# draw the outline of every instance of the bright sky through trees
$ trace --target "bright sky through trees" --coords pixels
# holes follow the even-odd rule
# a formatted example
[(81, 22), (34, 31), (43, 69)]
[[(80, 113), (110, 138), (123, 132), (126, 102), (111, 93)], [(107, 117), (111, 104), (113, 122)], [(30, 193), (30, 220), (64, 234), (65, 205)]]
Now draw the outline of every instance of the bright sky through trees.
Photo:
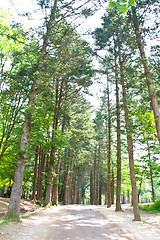
[[(36, 3), (36, 0), (5, 0), (7, 1), (0, 0), (0, 7), (2, 7), (10, 10), (17, 22), (23, 23), (26, 28), (35, 27), (39, 26), (44, 17), (40, 8)], [(96, 12), (93, 16), (88, 17), (87, 19), (83, 18), (78, 18), (74, 23), (75, 26), (78, 25), (77, 30), (83, 38), (89, 42), (91, 44), (95, 43), (94, 42), (94, 41), (89, 33), (89, 32), (94, 30), (96, 27), (100, 27), (101, 23), (101, 17), (104, 13), (105, 9), (105, 6), (102, 10), (102, 8)], [(101, 96), (101, 89), (103, 88), (102, 84), (99, 83), (95, 80), (90, 88), (90, 91), (93, 96), (87, 96), (87, 98), (95, 108), (99, 108), (99, 96)], [(27, 12), (31, 14), (31, 16), (27, 17), (21, 16), (22, 14), (27, 13)], [(93, 63), (98, 67), (97, 63), (98, 64), (96, 60), (94, 60)], [(102, 77), (102, 76), (97, 80), (102, 81)]]

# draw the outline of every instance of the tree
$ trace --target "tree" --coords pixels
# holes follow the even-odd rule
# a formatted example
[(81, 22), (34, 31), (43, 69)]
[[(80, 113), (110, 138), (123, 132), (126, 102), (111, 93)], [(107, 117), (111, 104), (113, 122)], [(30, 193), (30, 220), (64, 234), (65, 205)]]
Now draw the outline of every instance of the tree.
[[(21, 199), (22, 184), (25, 166), (26, 160), (26, 151), (28, 146), (29, 138), (29, 134), (30, 116), (28, 113), (25, 118), (25, 121), (23, 127), (23, 131), (21, 139), (20, 147), (21, 151), (17, 158), (17, 166), (15, 170), (14, 180), (12, 190), (12, 192), (8, 208), (8, 212), (7, 214), (8, 218), (14, 219), (18, 219), (19, 217), (20, 197)], [(53, 6), (51, 10), (50, 18), (47, 24), (47, 30), (45, 35), (44, 38), (43, 44), (41, 49), (40, 60), (38, 65), (39, 75), (41, 74), (41, 70), (43, 65), (43, 62), (48, 44), (49, 38), (50, 33), (52, 24), (55, 19), (56, 12), (57, 6), (57, 0), (55, 0)], [(30, 94), (30, 99), (28, 105), (28, 106), (32, 106), (34, 99), (36, 95), (38, 84), (38, 75), (37, 78), (35, 78), (31, 93)]]
[[(132, 137), (131, 135), (129, 117), (127, 107), (127, 100), (125, 87), (124, 83), (124, 79), (123, 64), (121, 53), (121, 45), (122, 45), (121, 41), (123, 41), (123, 34), (124, 30), (120, 29), (123, 28), (117, 24), (117, 23), (121, 23), (121, 16), (119, 17), (117, 13), (116, 15), (116, 10), (113, 11), (115, 12), (109, 11), (108, 14), (103, 18), (104, 20), (103, 27), (101, 28), (96, 29), (95, 33), (96, 39), (96, 45), (97, 45), (102, 49), (106, 47), (109, 40), (111, 45), (111, 38), (115, 39), (115, 36), (118, 36), (119, 40), (120, 41), (116, 44), (114, 52), (116, 58), (116, 49), (119, 53), (119, 58), (120, 72), (122, 88), (123, 96), (123, 102), (125, 115), (125, 119), (127, 135), (128, 152), (129, 158), (130, 173), (131, 179), (132, 188), (133, 200), (134, 215), (134, 219), (139, 221), (140, 219), (140, 215), (138, 205), (138, 198), (136, 185), (136, 181), (134, 169), (133, 149), (132, 142)], [(123, 27), (125, 29), (128, 25), (124, 25)], [(113, 41), (115, 44), (114, 40)]]
[(148, 62), (145, 52), (144, 47), (144, 37), (142, 37), (143, 33), (142, 33), (145, 20), (145, 16), (149, 15), (148, 10), (154, 8), (154, 4), (155, 6), (157, 5), (158, 7), (158, 2), (156, 1), (147, 1), (149, 0), (142, 2), (143, 1), (138, 2), (138, 0), (136, 6), (133, 6), (129, 9), (128, 14), (128, 18), (130, 22), (134, 32), (136, 38), (136, 42), (138, 47), (144, 69), (144, 71), (146, 79), (146, 83), (148, 87), (149, 95), (150, 95), (151, 103), (154, 115), (157, 133), (157, 136), (159, 140), (159, 145), (160, 143), (160, 115), (158, 103), (156, 93), (155, 91), (151, 73)]
[(130, 123), (127, 106), (127, 99), (125, 86), (124, 82), (124, 78), (123, 65), (121, 54), (121, 50), (119, 47), (119, 60), (120, 70), (121, 80), (123, 95), (123, 101), (125, 116), (125, 122), (127, 134), (127, 139), (128, 151), (129, 159), (130, 173), (132, 188), (133, 209), (134, 211), (134, 220), (139, 221), (141, 220), (140, 215), (138, 204), (138, 196), (136, 183), (136, 179), (135, 175), (134, 166), (133, 151), (132, 138), (130, 130)]
[[(41, 79), (46, 61), (46, 55), (47, 51), (46, 51), (50, 40), (51, 42), (52, 40), (53, 26), (56, 26), (55, 23), (56, 16), (60, 17), (59, 16), (57, 9), (58, 0), (55, 0), (53, 6), (51, 6), (51, 9), (49, 19), (47, 22), (46, 28), (46, 32), (43, 39), (43, 43), (40, 52), (40, 56), (38, 64), (38, 73), (34, 80), (34, 81), (30, 95), (30, 99), (28, 105), (30, 112), (26, 114), (23, 130), (23, 132), (20, 145), (21, 153), (18, 157), (17, 162), (17, 166), (15, 170), (15, 175), (10, 202), (8, 210), (8, 217), (11, 218), (18, 218), (19, 212), (19, 206), (21, 194), (22, 184), (26, 159), (26, 152), (28, 147), (30, 130), (29, 129), (31, 112), (34, 108), (35, 103), (34, 102), (36, 98), (37, 94), (37, 90), (41, 85)], [(51, 161), (53, 166), (53, 164), (54, 148), (52, 148), (51, 156), (52, 160)], [(66, 33), (64, 31), (62, 35), (62, 41), (63, 39), (63, 34), (65, 37)], [(46, 201), (49, 202), (50, 197), (48, 193), (48, 197)], [(52, 179), (51, 173), (47, 175)], [(65, 7), (69, 7), (70, 4), (65, 5), (64, 3)], [(56, 122), (56, 118), (54, 122), (55, 124)], [(48, 191), (50, 192), (50, 186)], [(51, 140), (54, 140), (54, 136), (53, 139)], [(53, 128), (56, 129), (56, 127)], [(73, 9), (72, 10), (74, 13)]]

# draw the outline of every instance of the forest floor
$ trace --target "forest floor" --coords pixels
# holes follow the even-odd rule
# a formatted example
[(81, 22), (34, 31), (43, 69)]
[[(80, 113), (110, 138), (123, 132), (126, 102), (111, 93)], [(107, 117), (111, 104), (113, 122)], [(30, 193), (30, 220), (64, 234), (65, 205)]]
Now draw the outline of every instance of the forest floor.
[[(33, 212), (39, 209), (41, 207), (35, 204), (34, 203), (33, 201), (29, 200), (25, 200), (21, 199), (20, 207), (20, 211), (21, 215), (24, 215), (26, 212), (26, 214), (30, 212)], [(6, 217), (7, 213), (8, 206), (9, 202), (9, 198), (4, 198), (0, 197), (0, 218), (2, 218)]]
[[(108, 208), (105, 206), (93, 206), (89, 205), (85, 206), (81, 205), (71, 205), (52, 207), (45, 210), (34, 204), (30, 201), (21, 200), (21, 211), (22, 215), (28, 214), (28, 217), (23, 217), (21, 223), (13, 223), (15, 222), (4, 223), (0, 225), (0, 239), (3, 240), (64, 240), (89, 240), (94, 239), (101, 240), (99, 239), (118, 240), (160, 240), (160, 215), (151, 214), (141, 211), (141, 215), (142, 221), (139, 222), (133, 221), (133, 209), (129, 204), (122, 205), (123, 212), (115, 212), (115, 206)], [(7, 211), (7, 206), (8, 200), (0, 198), (0, 212)], [(6, 202), (3, 204), (3, 200)]]

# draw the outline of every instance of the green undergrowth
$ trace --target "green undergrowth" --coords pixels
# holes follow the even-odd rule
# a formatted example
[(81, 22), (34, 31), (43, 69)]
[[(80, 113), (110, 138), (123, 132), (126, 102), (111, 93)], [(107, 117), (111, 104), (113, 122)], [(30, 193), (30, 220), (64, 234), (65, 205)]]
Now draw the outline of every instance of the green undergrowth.
[(149, 205), (142, 205), (144, 206), (140, 205), (139, 207), (140, 209), (145, 211), (148, 212), (153, 213), (160, 214), (160, 200), (158, 200), (153, 203)]
[(17, 222), (21, 223), (22, 222), (20, 218), (14, 219), (8, 218), (7, 216), (4, 218), (0, 218), (0, 224), (3, 224), (11, 222)]
[(40, 207), (44, 207), (45, 206), (44, 202), (43, 202), (39, 200), (38, 200), (35, 202), (37, 206), (38, 204)]
[(44, 209), (50, 208), (51, 206), (51, 204), (45, 204), (45, 202), (37, 200), (36, 203), (38, 205)]

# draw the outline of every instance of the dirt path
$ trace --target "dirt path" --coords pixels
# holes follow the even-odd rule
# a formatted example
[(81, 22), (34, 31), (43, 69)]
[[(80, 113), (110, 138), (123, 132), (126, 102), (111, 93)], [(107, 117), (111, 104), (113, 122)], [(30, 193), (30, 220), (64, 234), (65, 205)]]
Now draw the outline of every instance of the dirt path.
[[(0, 239), (3, 240), (88, 240), (95, 239), (99, 240), (103, 239), (114, 240), (142, 240), (140, 239), (149, 240), (153, 239), (158, 240), (160, 239), (159, 223), (157, 229), (155, 225), (151, 226), (144, 222), (144, 221), (136, 223), (132, 221), (133, 216), (131, 212), (119, 213), (115, 212), (113, 208), (108, 209), (104, 206), (86, 206), (68, 205), (70, 206), (53, 207), (49, 209), (40, 211), (29, 217), (23, 219), (22, 223), (14, 223), (4, 224), (0, 226)], [(145, 235), (147, 228), (151, 232)], [(140, 231), (137, 236), (137, 231)], [(152, 229), (155, 228), (155, 231)]]
[(127, 239), (129, 240), (134, 239), (131, 235), (122, 230), (115, 224), (111, 222), (102, 215), (99, 213), (88, 208), (84, 206), (69, 206), (67, 207), (62, 207), (64, 208), (60, 211), (58, 213), (52, 221), (52, 223), (49, 229), (48, 233), (44, 239), (46, 239), (53, 240), (51, 239), (60, 240), (69, 239), (74, 240), (78, 240), (101, 239), (113, 239), (118, 240)]

